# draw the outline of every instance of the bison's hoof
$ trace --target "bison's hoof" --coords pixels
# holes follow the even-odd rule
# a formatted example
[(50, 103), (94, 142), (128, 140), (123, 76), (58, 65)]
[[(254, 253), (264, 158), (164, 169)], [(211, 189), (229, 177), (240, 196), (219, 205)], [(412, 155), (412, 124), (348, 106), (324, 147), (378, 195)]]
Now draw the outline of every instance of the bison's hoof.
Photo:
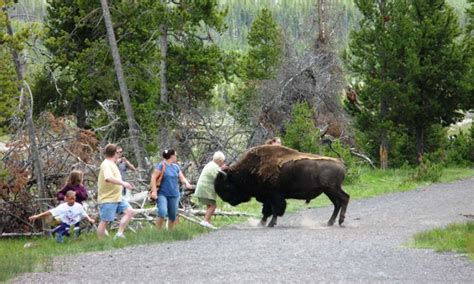
[(328, 222), (328, 226), (333, 226), (335, 222), (334, 220), (329, 220)]
[(263, 221), (263, 220), (259, 222), (259, 226), (263, 226), (262, 227), (266, 226), (266, 221)]
[(268, 225), (268, 227), (274, 227), (276, 224), (276, 222), (270, 222)]
[(340, 220), (342, 219), (339, 220), (339, 225), (340, 227), (344, 227), (343, 223), (344, 221), (344, 219)]

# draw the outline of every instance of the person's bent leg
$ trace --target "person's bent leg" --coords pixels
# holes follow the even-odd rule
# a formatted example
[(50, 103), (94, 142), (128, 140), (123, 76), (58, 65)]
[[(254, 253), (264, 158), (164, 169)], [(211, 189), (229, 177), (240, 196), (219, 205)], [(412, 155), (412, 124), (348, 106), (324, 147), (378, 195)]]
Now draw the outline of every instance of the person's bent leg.
[(66, 223), (61, 222), (60, 226), (57, 226), (54, 230), (53, 232), (56, 234), (56, 242), (58, 243), (62, 243), (63, 241), (63, 236), (66, 235), (67, 231), (68, 231), (69, 227)]
[(209, 223), (211, 223), (211, 219), (214, 214), (215, 211), (217, 206), (215, 205), (217, 204), (208, 204), (207, 206), (207, 210), (205, 214), (204, 220)]
[(105, 236), (106, 232), (106, 228), (108, 223), (107, 221), (100, 221), (100, 222), (97, 229), (97, 235), (99, 239), (101, 239)]
[(128, 201), (124, 200), (123, 198), (117, 208), (117, 213), (124, 213), (124, 214), (120, 221), (117, 233), (118, 236), (122, 235), (126, 227), (133, 216), (135, 212), (128, 202)]
[(104, 204), (99, 204), (99, 208), (100, 222), (97, 229), (97, 235), (99, 239), (102, 239), (106, 234), (107, 236), (106, 228), (108, 223), (113, 221), (115, 218), (115, 213), (117, 209), (118, 203), (102, 203)]
[(179, 197), (168, 197), (168, 230), (171, 231), (174, 227), (176, 223), (177, 218), (177, 214), (179, 202)]
[(129, 208), (125, 210), (124, 215), (121, 219), (120, 224), (119, 222), (118, 234), (122, 234), (127, 226), (129, 222), (134, 215), (134, 210), (131, 208)]
[(155, 221), (155, 225), (158, 230), (161, 230), (163, 226), (164, 222), (164, 218), (162, 217), (157, 217)]
[(160, 230), (161, 229), (162, 229), (164, 223), (164, 219), (168, 214), (168, 202), (167, 197), (162, 195), (158, 195), (156, 203), (157, 209), (157, 216), (158, 216), (155, 222), (156, 228)]

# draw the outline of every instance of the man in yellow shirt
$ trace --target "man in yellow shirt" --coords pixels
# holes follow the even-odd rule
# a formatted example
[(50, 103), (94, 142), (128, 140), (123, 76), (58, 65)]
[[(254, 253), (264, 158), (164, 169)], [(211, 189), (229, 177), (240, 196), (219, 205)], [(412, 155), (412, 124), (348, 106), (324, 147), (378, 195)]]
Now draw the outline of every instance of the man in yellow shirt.
[(98, 226), (97, 233), (99, 239), (104, 237), (108, 223), (114, 221), (116, 214), (125, 213), (120, 221), (118, 231), (114, 238), (125, 238), (123, 232), (134, 214), (134, 211), (126, 200), (122, 199), (122, 188), (132, 189), (134, 187), (129, 182), (122, 181), (120, 172), (116, 164), (119, 155), (117, 152), (118, 147), (113, 144), (109, 144), (104, 148), (105, 160), (101, 163), (98, 180), (98, 194), (99, 212), (101, 221)]

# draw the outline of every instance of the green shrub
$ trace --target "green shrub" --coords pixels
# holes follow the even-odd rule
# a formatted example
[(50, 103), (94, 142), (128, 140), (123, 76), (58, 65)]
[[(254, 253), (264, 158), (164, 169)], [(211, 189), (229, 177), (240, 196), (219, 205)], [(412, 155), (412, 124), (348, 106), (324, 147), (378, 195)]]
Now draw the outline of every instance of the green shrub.
[(474, 123), (473, 123), (468, 133), (461, 132), (457, 135), (453, 136), (450, 140), (450, 144), (446, 148), (446, 162), (451, 165), (469, 166), (474, 164)]
[(305, 102), (303, 103), (299, 103), (293, 106), (292, 113), (292, 117), (291, 121), (285, 124), (286, 133), (282, 137), (282, 141), (284, 145), (302, 152), (313, 153), (319, 153), (320, 149), (319, 148), (320, 130), (316, 127), (314, 119), (315, 111)]
[(346, 166), (346, 175), (344, 183), (347, 184), (351, 184), (356, 182), (359, 180), (361, 172), (361, 166), (359, 162), (358, 158), (351, 154), (350, 147), (343, 144), (340, 140), (335, 140), (337, 141), (332, 142), (330, 147), (324, 148), (322, 150), (322, 155), (337, 158), (341, 158)]
[(426, 154), (423, 158), (420, 164), (416, 169), (413, 175), (412, 174), (412, 179), (415, 181), (419, 181), (436, 182), (440, 179), (443, 173), (444, 166), (442, 164), (433, 162), (433, 156), (429, 154)]

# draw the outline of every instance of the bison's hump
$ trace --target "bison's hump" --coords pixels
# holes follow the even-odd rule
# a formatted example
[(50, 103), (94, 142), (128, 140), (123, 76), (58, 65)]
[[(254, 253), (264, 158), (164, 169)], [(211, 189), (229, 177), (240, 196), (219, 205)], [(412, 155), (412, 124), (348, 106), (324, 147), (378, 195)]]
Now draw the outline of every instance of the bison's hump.
[(291, 161), (296, 161), (305, 159), (312, 160), (328, 161), (343, 166), (342, 162), (334, 158), (307, 153), (303, 153), (287, 147), (275, 145), (263, 145), (261, 146), (253, 147), (243, 154), (239, 160), (230, 168), (234, 171), (246, 171), (253, 175), (256, 175), (263, 179), (263, 181), (272, 183), (277, 181), (282, 165)]

